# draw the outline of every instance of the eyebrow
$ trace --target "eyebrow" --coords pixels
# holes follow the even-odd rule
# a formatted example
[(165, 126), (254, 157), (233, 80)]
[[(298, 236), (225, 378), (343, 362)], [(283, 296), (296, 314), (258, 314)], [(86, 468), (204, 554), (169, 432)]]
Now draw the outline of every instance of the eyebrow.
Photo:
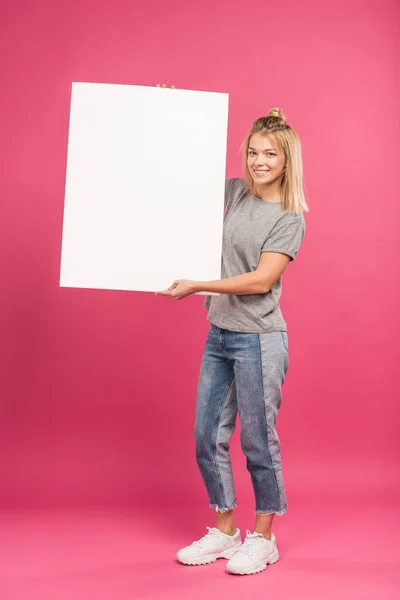
[[(269, 151), (271, 150), (276, 151), (276, 149), (274, 148), (266, 148), (268, 149), (264, 149), (264, 151)], [(249, 146), (249, 150), (255, 150), (255, 148)]]

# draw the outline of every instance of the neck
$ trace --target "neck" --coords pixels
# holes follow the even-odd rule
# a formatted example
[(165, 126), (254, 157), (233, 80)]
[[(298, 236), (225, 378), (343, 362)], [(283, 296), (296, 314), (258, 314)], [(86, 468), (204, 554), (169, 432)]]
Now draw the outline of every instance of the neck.
[(280, 176), (278, 179), (270, 183), (261, 186), (253, 185), (254, 194), (263, 200), (269, 202), (274, 202), (281, 203), (281, 193), (280, 195), (281, 187), (281, 183), (282, 179)]

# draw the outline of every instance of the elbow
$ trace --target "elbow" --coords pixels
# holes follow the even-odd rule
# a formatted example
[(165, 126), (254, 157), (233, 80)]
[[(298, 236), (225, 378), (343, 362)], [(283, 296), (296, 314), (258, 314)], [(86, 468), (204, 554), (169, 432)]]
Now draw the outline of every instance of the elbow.
[(257, 292), (254, 293), (261, 294), (265, 294), (269, 292), (272, 286), (271, 287), (270, 282), (264, 280), (257, 282)]
[(271, 287), (272, 286), (266, 285), (264, 285), (261, 290), (260, 294), (266, 294), (270, 291)]

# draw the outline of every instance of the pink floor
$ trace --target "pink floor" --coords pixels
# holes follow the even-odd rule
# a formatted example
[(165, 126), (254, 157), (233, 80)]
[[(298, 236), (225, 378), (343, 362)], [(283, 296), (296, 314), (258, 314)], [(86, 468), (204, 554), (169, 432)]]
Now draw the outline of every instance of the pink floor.
[[(205, 525), (213, 525), (212, 512), (207, 508), (200, 508), (191, 519), (178, 508), (159, 511), (152, 509), (107, 510), (103, 509), (69, 510), (25, 510), (1, 511), (0, 560), (0, 600), (120, 600), (170, 598), (175, 600), (205, 598), (262, 598), (318, 600), (340, 599), (385, 600), (400, 599), (400, 520), (397, 502), (386, 503), (383, 510), (371, 505), (367, 508), (364, 501), (363, 507), (311, 510), (295, 504), (283, 518), (276, 520), (275, 528), (281, 555), (280, 561), (262, 573), (250, 576), (232, 576), (225, 573), (225, 560), (219, 560), (211, 565), (196, 567), (183, 566), (175, 561), (176, 550), (205, 533)], [(246, 514), (237, 509), (237, 524), (243, 532), (252, 526)]]

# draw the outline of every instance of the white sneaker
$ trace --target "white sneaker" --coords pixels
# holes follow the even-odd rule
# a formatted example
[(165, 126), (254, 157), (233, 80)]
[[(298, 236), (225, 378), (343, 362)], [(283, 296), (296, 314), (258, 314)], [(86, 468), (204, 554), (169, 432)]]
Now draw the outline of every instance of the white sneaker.
[(235, 554), (226, 565), (226, 569), (229, 573), (242, 575), (247, 574), (252, 574), (260, 572), (266, 569), (267, 564), (272, 564), (278, 561), (279, 557), (279, 553), (276, 543), (276, 539), (273, 533), (271, 535), (271, 540), (267, 540), (261, 533), (252, 533), (247, 529), (245, 541)]
[(208, 533), (199, 540), (195, 541), (190, 545), (178, 551), (177, 556), (177, 560), (186, 565), (199, 565), (208, 564), (214, 562), (219, 558), (224, 558), (231, 559), (242, 543), (239, 528), (233, 536), (225, 534), (216, 528), (207, 527)]

